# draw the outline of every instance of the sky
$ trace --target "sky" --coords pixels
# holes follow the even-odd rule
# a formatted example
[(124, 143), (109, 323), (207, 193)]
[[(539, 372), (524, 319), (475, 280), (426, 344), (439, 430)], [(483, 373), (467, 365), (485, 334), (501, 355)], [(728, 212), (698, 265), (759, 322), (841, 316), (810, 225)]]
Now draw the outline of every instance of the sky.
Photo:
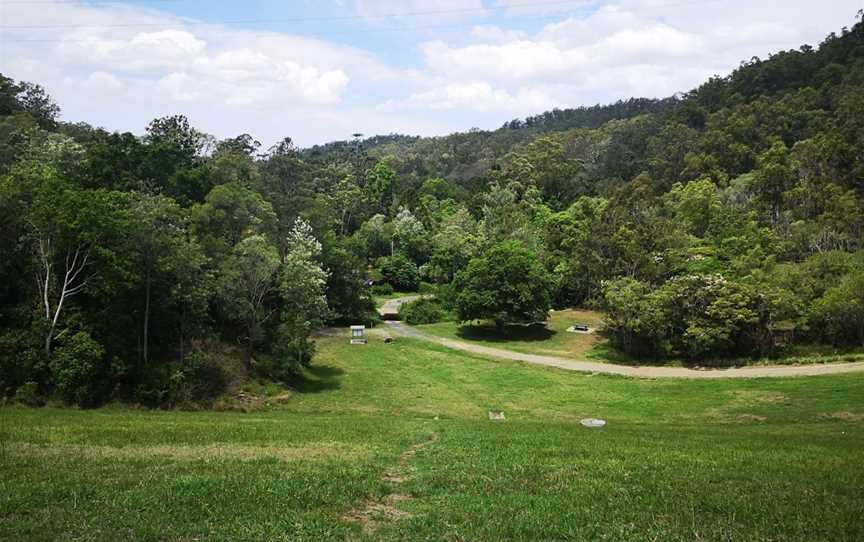
[(822, 41), (827, 34), (853, 25), (862, 0), (568, 0), (124, 0), (0, 0), (0, 74), (42, 84), (61, 106), (63, 120), (140, 134), (154, 117), (183, 113), (196, 128), (223, 139), (248, 132), (266, 147), (289, 136), (300, 146), (349, 139), (353, 133), (439, 135), (475, 128), (494, 129), (511, 120), (553, 109), (612, 102), (631, 97), (664, 97), (691, 90), (712, 75), (727, 75), (744, 60)]

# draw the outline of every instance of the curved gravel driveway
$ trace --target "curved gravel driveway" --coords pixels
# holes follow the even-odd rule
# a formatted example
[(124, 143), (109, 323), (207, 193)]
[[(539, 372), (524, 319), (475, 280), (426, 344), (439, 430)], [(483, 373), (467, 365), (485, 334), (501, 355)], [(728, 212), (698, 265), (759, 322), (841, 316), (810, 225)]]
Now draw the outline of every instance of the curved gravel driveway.
[[(439, 344), (456, 350), (460, 350), (491, 358), (510, 360), (574, 371), (618, 375), (641, 378), (672, 378), (695, 379), (741, 378), (815, 376), (864, 371), (864, 362), (798, 365), (739, 367), (723, 369), (707, 369), (701, 370), (678, 367), (630, 366), (575, 360), (551, 356), (528, 354), (497, 348), (483, 346), (473, 343), (430, 335), (398, 321), (386, 321), (387, 328), (395, 335), (418, 338)], [(389, 303), (401, 300), (390, 300)]]

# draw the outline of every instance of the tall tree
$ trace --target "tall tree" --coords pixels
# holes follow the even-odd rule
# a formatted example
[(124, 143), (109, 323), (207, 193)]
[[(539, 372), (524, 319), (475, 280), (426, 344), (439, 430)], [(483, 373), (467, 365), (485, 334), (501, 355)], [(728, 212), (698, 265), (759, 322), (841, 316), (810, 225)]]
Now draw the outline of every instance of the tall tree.
[(313, 235), (311, 225), (298, 218), (289, 234), (287, 243), (288, 249), (280, 271), (279, 291), (282, 301), (281, 323), (278, 330), (277, 352), (282, 358), (287, 373), (296, 373), (300, 367), (308, 364), (315, 346), (309, 339), (312, 331), (321, 326), (328, 316), (327, 300), (325, 293), (328, 275), (320, 263), (322, 247)]
[(247, 368), (251, 368), (255, 344), (260, 336), (260, 325), (271, 316), (272, 312), (266, 305), (267, 298), (274, 290), (276, 273), (280, 265), (279, 251), (260, 235), (253, 235), (242, 240), (234, 248), (231, 254), (222, 264), (218, 281), (219, 294), (229, 315), (243, 323), (246, 335), (243, 339), (246, 344), (245, 360)]
[(455, 304), (459, 319), (463, 322), (478, 319), (492, 320), (500, 331), (506, 323), (532, 323), (546, 320), (550, 309), (552, 284), (549, 275), (532, 252), (519, 242), (506, 241), (493, 246), (481, 256), (471, 260), (467, 268), (456, 275), (453, 284), (456, 294)]

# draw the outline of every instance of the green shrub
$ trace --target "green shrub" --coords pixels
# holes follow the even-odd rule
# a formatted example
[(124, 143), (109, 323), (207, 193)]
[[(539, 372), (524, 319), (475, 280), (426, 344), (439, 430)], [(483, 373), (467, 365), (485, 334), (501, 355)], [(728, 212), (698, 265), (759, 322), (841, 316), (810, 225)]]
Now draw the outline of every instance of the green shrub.
[(418, 267), (409, 259), (401, 253), (397, 253), (390, 257), (382, 258), (380, 264), (381, 273), (385, 281), (394, 287), (397, 291), (416, 291), (419, 286), (419, 274)]
[(15, 402), (32, 407), (41, 406), (45, 404), (44, 398), (41, 394), (37, 383), (32, 381), (27, 381), (16, 390), (14, 398)]
[(425, 294), (434, 294), (437, 288), (434, 284), (428, 282), (420, 282), (419, 287), (419, 292)]
[(392, 285), (388, 283), (373, 285), (370, 290), (372, 295), (379, 296), (388, 296), (394, 294), (394, 289)]
[(294, 333), (288, 326), (283, 325), (278, 330), (271, 364), (269, 369), (271, 378), (286, 383), (290, 382), (302, 374), (302, 368), (310, 366), (315, 352), (315, 343), (309, 339), (307, 335)]
[(104, 348), (85, 331), (80, 331), (63, 339), (53, 353), (49, 365), (57, 394), (66, 402), (82, 405), (92, 405), (98, 400), (96, 396), (98, 387)]
[(222, 369), (209, 361), (206, 354), (200, 351), (193, 351), (182, 360), (170, 365), (170, 371), (168, 391), (168, 399), (171, 405), (192, 405), (207, 403), (225, 391), (227, 384), (227, 379)]
[(453, 288), (452, 283), (438, 285), (436, 291), (436, 300), (438, 300), (442, 307), (449, 311), (456, 311), (456, 299), (457, 291)]
[(11, 330), (0, 335), (0, 395), (13, 394), (18, 387), (29, 381), (43, 383), (48, 380), (46, 358), (40, 343), (41, 337), (37, 337), (34, 333), (28, 330)]
[(175, 407), (196, 407), (208, 405), (227, 389), (228, 378), (223, 368), (211, 359), (205, 351), (194, 350), (181, 360), (151, 366), (143, 381), (134, 391), (134, 399), (143, 405), (152, 408)]
[(810, 310), (809, 321), (811, 329), (817, 330), (818, 335), (828, 342), (837, 346), (864, 346), (864, 271), (857, 271), (848, 274), (826, 291), (824, 295), (816, 300)]
[(427, 324), (439, 322), (443, 320), (447, 317), (447, 313), (436, 299), (430, 298), (425, 298), (404, 304), (399, 308), (400, 319), (411, 325)]

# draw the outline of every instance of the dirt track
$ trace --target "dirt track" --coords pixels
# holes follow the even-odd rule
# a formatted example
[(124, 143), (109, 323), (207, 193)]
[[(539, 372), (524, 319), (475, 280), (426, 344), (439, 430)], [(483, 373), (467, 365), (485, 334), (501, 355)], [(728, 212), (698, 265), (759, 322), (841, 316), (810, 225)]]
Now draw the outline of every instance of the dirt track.
[(413, 301), (425, 296), (419, 294), (386, 300), (378, 310), (378, 312), (385, 320), (392, 316), (398, 316), (399, 310), (402, 304)]
[[(465, 341), (444, 338), (426, 334), (399, 321), (389, 321), (386, 328), (394, 335), (419, 338), (451, 348), (477, 354), (485, 357), (517, 361), (575, 371), (618, 375), (641, 378), (674, 378), (697, 379), (814, 376), (864, 371), (864, 362), (825, 364), (770, 366), (742, 367), (723, 369), (709, 369), (701, 370), (676, 367), (627, 366), (587, 361), (580, 361), (557, 357), (520, 353), (508, 350), (483, 346)], [(402, 299), (387, 302), (406, 301)]]

